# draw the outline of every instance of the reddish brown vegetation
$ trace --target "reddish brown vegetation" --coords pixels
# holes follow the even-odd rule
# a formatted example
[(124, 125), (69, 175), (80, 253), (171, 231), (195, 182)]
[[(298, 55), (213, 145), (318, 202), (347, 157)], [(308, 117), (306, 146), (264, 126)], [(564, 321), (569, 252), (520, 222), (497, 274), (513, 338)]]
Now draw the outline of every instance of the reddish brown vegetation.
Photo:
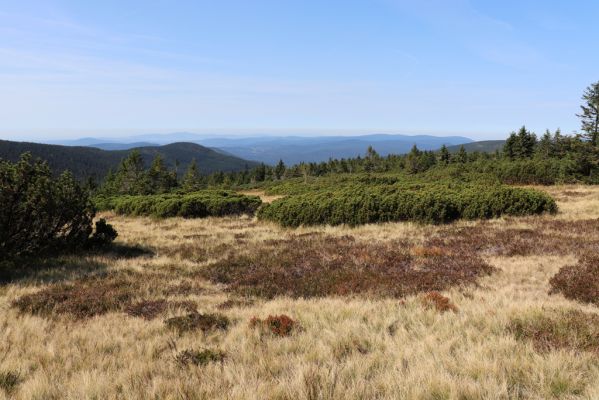
[(166, 296), (178, 296), (195, 295), (200, 295), (205, 291), (202, 287), (186, 281), (175, 285), (172, 285), (164, 289), (162, 293)]
[(131, 304), (125, 307), (125, 312), (129, 315), (137, 317), (141, 317), (147, 320), (153, 319), (164, 313), (167, 309), (168, 305), (167, 301), (163, 299), (159, 300), (149, 301), (141, 301), (134, 304)]
[(599, 305), (599, 256), (595, 254), (582, 257), (576, 265), (566, 266), (561, 269), (549, 282), (551, 287), (550, 294), (562, 293), (566, 298), (592, 304)]
[(483, 255), (500, 256), (507, 256), (544, 255), (581, 254), (591, 251), (596, 251), (599, 246), (599, 219), (571, 221), (565, 220), (553, 220), (534, 218), (522, 218), (517, 220), (508, 219), (507, 223), (508, 227), (512, 222), (528, 224), (529, 228), (507, 228), (486, 222), (481, 222), (475, 226), (465, 227), (459, 227), (451, 226), (441, 229), (437, 235), (425, 242), (427, 247), (453, 248), (456, 252), (463, 251), (473, 251)]
[(430, 251), (419, 251), (427, 256), (413, 256), (410, 244), (404, 241), (381, 243), (360, 243), (350, 236), (336, 237), (317, 236), (313, 237), (295, 237), (284, 240), (270, 240), (262, 247), (246, 254), (231, 256), (206, 268), (201, 274), (214, 282), (228, 284), (231, 289), (242, 294), (271, 298), (277, 296), (306, 297), (319, 297), (331, 295), (372, 294), (382, 296), (400, 297), (421, 292), (446, 289), (455, 285), (474, 284), (477, 278), (491, 273), (494, 269), (471, 250), (461, 249), (457, 252), (446, 246), (436, 246)]
[(530, 340), (538, 351), (550, 351), (554, 349), (564, 349), (593, 352), (599, 354), (599, 315), (592, 313), (587, 313), (577, 310), (560, 311), (555, 310), (540, 313), (531, 317), (514, 319), (508, 326), (508, 330), (519, 340)]
[(134, 291), (140, 286), (132, 273), (111, 273), (82, 279), (69, 284), (63, 284), (51, 286), (33, 294), (23, 296), (14, 302), (13, 306), (24, 312), (43, 315), (58, 314), (67, 314), (79, 319), (87, 318), (113, 311), (120, 311), (132, 301)]
[(292, 331), (297, 328), (297, 322), (290, 318), (289, 316), (282, 314), (283, 315), (275, 316), (269, 315), (265, 320), (254, 317), (250, 320), (249, 326), (253, 328), (259, 328), (273, 334), (277, 336), (283, 337), (291, 335)]
[(453, 304), (449, 298), (444, 296), (440, 293), (436, 291), (432, 291), (427, 293), (422, 296), (422, 302), (426, 308), (433, 308), (442, 313), (449, 311), (456, 313), (458, 312), (458, 307), (454, 304)]
[(141, 317), (147, 320), (154, 319), (163, 314), (168, 310), (173, 310), (181, 308), (191, 313), (196, 312), (196, 304), (191, 301), (172, 302), (162, 299), (153, 301), (143, 300), (126, 306), (124, 311), (129, 315), (136, 317)]
[(224, 302), (218, 305), (217, 308), (222, 310), (229, 309), (237, 307), (248, 307), (254, 304), (253, 300), (249, 299), (229, 299)]

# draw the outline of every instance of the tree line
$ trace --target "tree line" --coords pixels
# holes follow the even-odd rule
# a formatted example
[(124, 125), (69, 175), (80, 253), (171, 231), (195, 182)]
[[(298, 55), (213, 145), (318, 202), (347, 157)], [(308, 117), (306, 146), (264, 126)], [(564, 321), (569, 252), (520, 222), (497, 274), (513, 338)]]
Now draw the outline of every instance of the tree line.
[(122, 162), (116, 172), (110, 172), (99, 192), (106, 195), (130, 194), (135, 195), (167, 193), (176, 190), (187, 192), (208, 188), (232, 188), (264, 182), (275, 182), (287, 179), (317, 177), (330, 174), (379, 173), (399, 172), (413, 174), (436, 170), (450, 174), (481, 171), (494, 175), (508, 183), (538, 183), (545, 184), (580, 181), (599, 184), (599, 82), (588, 87), (583, 95), (584, 103), (578, 116), (581, 120), (582, 132), (564, 136), (559, 129), (554, 132), (547, 131), (539, 137), (524, 126), (517, 131), (510, 134), (501, 150), (493, 153), (481, 152), (467, 152), (462, 145), (458, 152), (452, 154), (445, 145), (438, 151), (423, 151), (414, 146), (408, 154), (382, 156), (370, 145), (364, 155), (353, 158), (330, 159), (325, 162), (310, 162), (287, 166), (282, 160), (274, 166), (262, 164), (254, 168), (237, 172), (202, 174), (195, 161), (191, 163), (183, 177), (178, 179), (175, 170), (168, 170), (161, 156), (157, 155), (149, 169), (145, 169), (139, 152), (133, 151)]

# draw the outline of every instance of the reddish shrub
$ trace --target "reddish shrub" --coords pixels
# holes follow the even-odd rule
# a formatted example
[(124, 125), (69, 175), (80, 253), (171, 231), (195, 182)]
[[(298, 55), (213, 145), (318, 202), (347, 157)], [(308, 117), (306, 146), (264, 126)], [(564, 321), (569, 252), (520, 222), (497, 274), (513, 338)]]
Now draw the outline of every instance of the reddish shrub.
[(143, 300), (133, 304), (126, 306), (124, 311), (129, 315), (136, 317), (141, 317), (147, 320), (154, 319), (163, 314), (168, 310), (174, 310), (181, 308), (191, 313), (197, 312), (195, 303), (191, 301), (179, 301), (173, 302), (162, 299), (158, 300)]
[(246, 307), (251, 306), (254, 302), (250, 299), (229, 299), (224, 302), (218, 305), (217, 308), (222, 310), (229, 309), (237, 307)]
[(168, 301), (161, 299), (163, 300), (159, 300), (149, 301), (145, 300), (129, 305), (125, 308), (125, 312), (129, 315), (137, 317), (141, 317), (147, 320), (153, 319), (157, 317), (165, 312), (168, 306)]
[(551, 287), (550, 294), (562, 293), (566, 298), (592, 304), (599, 305), (599, 256), (595, 255), (587, 255), (580, 259), (576, 265), (566, 266), (561, 269), (549, 282)]
[(461, 249), (457, 252), (441, 245), (426, 257), (412, 256), (411, 245), (405, 241), (374, 243), (359, 242), (352, 237), (337, 237), (317, 236), (313, 237), (293, 237), (289, 239), (267, 241), (264, 246), (246, 254), (233, 255), (202, 270), (202, 276), (214, 282), (228, 284), (229, 288), (242, 295), (254, 295), (269, 298), (277, 296), (304, 297), (320, 297), (333, 295), (370, 294), (381, 296), (401, 297), (406, 295), (435, 290), (444, 290), (451, 286), (473, 284), (481, 276), (490, 274), (494, 269), (470, 249)]
[(577, 310), (551, 310), (547, 311), (543, 310), (535, 314), (516, 318), (511, 321), (507, 328), (518, 340), (530, 340), (538, 351), (550, 351), (556, 349), (567, 349), (575, 351), (584, 351), (593, 352), (599, 355), (599, 315), (592, 313), (587, 313)]
[(33, 294), (23, 296), (15, 301), (12, 305), (21, 311), (40, 315), (61, 314), (68, 314), (78, 319), (82, 319), (104, 314), (111, 311), (120, 311), (130, 304), (138, 284), (133, 274), (125, 273), (110, 273), (82, 279), (70, 284), (63, 284), (51, 286)]
[(459, 312), (457, 306), (451, 302), (449, 298), (444, 296), (440, 293), (436, 291), (432, 291), (425, 294), (422, 298), (422, 303), (428, 308), (433, 308), (442, 313), (449, 311), (453, 311), (455, 313)]
[(256, 317), (252, 318), (249, 323), (250, 327), (263, 329), (277, 336), (283, 337), (291, 335), (292, 331), (297, 327), (297, 322), (290, 318), (289, 316), (282, 314), (283, 315), (275, 316), (270, 315), (265, 319), (263, 320)]

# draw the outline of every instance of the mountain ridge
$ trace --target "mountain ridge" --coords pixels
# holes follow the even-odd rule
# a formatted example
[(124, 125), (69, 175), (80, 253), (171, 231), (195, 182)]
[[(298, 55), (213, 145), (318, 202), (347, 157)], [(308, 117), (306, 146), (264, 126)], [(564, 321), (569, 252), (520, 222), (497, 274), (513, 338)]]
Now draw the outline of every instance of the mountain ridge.
[(76, 178), (81, 180), (90, 177), (101, 179), (107, 174), (110, 169), (116, 169), (121, 161), (133, 150), (138, 150), (141, 154), (146, 167), (150, 165), (154, 157), (159, 154), (164, 158), (167, 167), (176, 168), (180, 175), (184, 173), (192, 159), (196, 160), (200, 172), (206, 174), (219, 171), (228, 172), (254, 168), (258, 163), (225, 154), (195, 143), (180, 142), (159, 146), (139, 147), (122, 150), (104, 150), (88, 146), (67, 146), (29, 142), (19, 142), (0, 140), (0, 159), (16, 162), (22, 153), (30, 152), (34, 158), (38, 158), (48, 161), (49, 166), (57, 174), (65, 170), (71, 171)]

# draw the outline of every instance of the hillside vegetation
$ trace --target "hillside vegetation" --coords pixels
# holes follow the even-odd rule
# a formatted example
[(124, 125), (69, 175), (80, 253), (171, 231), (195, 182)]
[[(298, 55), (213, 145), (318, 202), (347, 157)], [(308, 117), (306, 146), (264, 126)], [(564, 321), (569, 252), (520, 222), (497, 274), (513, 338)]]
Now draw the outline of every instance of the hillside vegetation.
[(170, 194), (143, 196), (122, 196), (103, 198), (96, 198), (96, 206), (102, 210), (114, 210), (117, 214), (137, 216), (151, 216), (161, 218), (173, 217), (196, 218), (203, 218), (211, 216), (239, 215), (244, 214), (253, 215), (261, 203), (260, 198), (255, 196), (246, 196), (232, 192), (212, 190), (206, 190), (182, 195)]
[(0, 291), (0, 355), (0, 398), (14, 399), (147, 398), (275, 399), (422, 398), (460, 399), (515, 398), (595, 399), (599, 397), (598, 308), (590, 301), (599, 297), (599, 282), (593, 268), (599, 237), (599, 189), (592, 186), (538, 187), (557, 200), (559, 213), (439, 225), (401, 223), (367, 224), (355, 228), (320, 226), (291, 229), (241, 216), (196, 219), (132, 217), (110, 213), (100, 214), (120, 232), (113, 249), (101, 253), (67, 254), (22, 261), (20, 271), (5, 276)]
[[(495, 218), (505, 215), (525, 215), (557, 212), (557, 207), (553, 199), (546, 194), (531, 189), (513, 188), (500, 185), (462, 184), (458, 182), (447, 181), (433, 184), (414, 184), (402, 186), (398, 183), (387, 185), (374, 183), (334, 184), (297, 195), (290, 195), (266, 205), (261, 209), (259, 215), (261, 219), (276, 221), (285, 226), (293, 226), (327, 224), (334, 225), (347, 224), (352, 226), (370, 223), (400, 221), (411, 221), (427, 223), (446, 223), (460, 219), (482, 219)], [(275, 187), (271, 192), (279, 193), (283, 192)], [(287, 184), (287, 192), (293, 192)]]
[(177, 169), (179, 174), (183, 173), (194, 159), (200, 171), (204, 174), (208, 174), (220, 171), (228, 172), (241, 171), (255, 167), (258, 163), (247, 161), (231, 155), (224, 154), (194, 143), (177, 143), (161, 146), (152, 146), (133, 149), (108, 151), (90, 147), (66, 146), (0, 140), (0, 159), (16, 162), (24, 152), (29, 152), (34, 159), (38, 158), (48, 162), (50, 169), (57, 175), (66, 170), (70, 171), (76, 179), (81, 180), (92, 177), (100, 183), (111, 169), (115, 170), (121, 161), (125, 158), (134, 150), (140, 153), (145, 167), (149, 167), (156, 156), (160, 155), (169, 169)]

